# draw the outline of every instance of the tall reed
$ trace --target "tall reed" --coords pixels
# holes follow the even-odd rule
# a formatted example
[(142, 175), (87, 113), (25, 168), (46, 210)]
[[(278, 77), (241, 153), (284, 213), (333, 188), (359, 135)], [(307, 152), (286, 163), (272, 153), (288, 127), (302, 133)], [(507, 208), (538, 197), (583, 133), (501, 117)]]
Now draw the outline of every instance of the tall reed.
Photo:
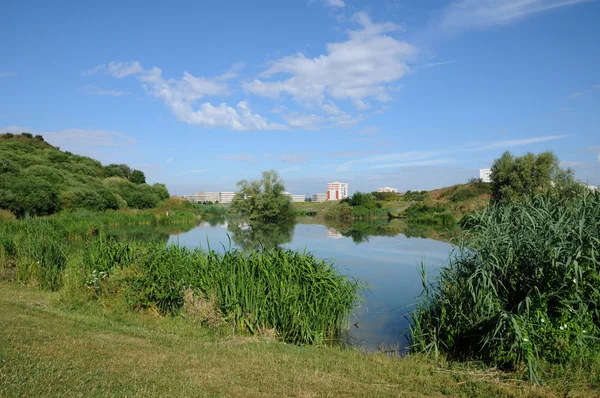
[(412, 351), (449, 355), (454, 358), (479, 359), (501, 366), (517, 367), (525, 363), (532, 381), (538, 380), (540, 366), (545, 362), (565, 363), (573, 361), (584, 361), (600, 353), (600, 194), (591, 193), (572, 199), (564, 199), (554, 196), (539, 196), (523, 202), (501, 206), (491, 205), (465, 222), (468, 236), (447, 265), (431, 283), (423, 272), (424, 290), (422, 300), (411, 316)]

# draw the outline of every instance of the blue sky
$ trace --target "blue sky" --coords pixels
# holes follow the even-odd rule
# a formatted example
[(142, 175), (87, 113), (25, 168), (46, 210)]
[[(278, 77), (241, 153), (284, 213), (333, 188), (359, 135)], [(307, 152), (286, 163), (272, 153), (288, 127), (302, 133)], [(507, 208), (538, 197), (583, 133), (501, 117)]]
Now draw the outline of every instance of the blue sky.
[(272, 0), (268, 1), (172, 2), (139, 1), (117, 2), (43, 2), (3, 1), (0, 33), (0, 131), (28, 131), (44, 135), (48, 141), (64, 149), (96, 158), (105, 163), (126, 163), (145, 172), (149, 182), (165, 182), (173, 195), (205, 190), (233, 190), (237, 180), (259, 178), (261, 170), (278, 169), (291, 193), (323, 193), (326, 181), (349, 181), (351, 192), (391, 186), (404, 190), (429, 189), (464, 182), (508, 149), (515, 154), (553, 150), (565, 166), (574, 168), (577, 178), (600, 185), (600, 24), (600, 2), (591, 0), (473, 0), (444, 1)]

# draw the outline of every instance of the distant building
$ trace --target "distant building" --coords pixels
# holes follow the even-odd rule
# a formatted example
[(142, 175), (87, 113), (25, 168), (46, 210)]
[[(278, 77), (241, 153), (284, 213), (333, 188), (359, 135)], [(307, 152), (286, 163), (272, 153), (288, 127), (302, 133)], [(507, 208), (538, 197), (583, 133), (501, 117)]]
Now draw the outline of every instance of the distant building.
[(342, 183), (337, 181), (335, 182), (327, 184), (327, 200), (340, 200), (348, 197), (348, 183)]
[(312, 195), (312, 202), (325, 202), (327, 199), (327, 194), (323, 193), (317, 193)]
[(224, 203), (231, 203), (232, 200), (236, 193), (234, 192), (208, 192), (200, 191), (193, 195), (184, 195), (183, 197), (191, 202), (196, 203), (203, 203), (208, 202), (217, 203), (215, 202)]
[(205, 202), (210, 202), (214, 203), (216, 202), (220, 202), (220, 192), (205, 192)]
[(283, 192), (283, 194), (290, 197), (292, 202), (305, 202), (305, 199), (306, 201), (305, 195), (297, 195), (291, 194), (288, 192)]
[(479, 172), (479, 177), (482, 181), (483, 182), (490, 183), (491, 181), (491, 170), (490, 168), (486, 168), (484, 169), (480, 169)]
[(378, 188), (377, 192), (389, 192), (396, 193), (399, 191), (396, 188), (386, 187), (382, 188)]
[(236, 193), (234, 192), (219, 192), (219, 202), (222, 203), (231, 203)]

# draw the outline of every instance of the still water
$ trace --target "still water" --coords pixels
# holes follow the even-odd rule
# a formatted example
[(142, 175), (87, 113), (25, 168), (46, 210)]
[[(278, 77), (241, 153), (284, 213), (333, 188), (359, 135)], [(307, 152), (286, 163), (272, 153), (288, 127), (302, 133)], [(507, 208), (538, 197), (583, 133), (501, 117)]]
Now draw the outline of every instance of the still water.
[[(340, 272), (366, 282), (370, 288), (364, 293), (364, 302), (352, 317), (349, 336), (352, 343), (369, 349), (403, 349), (407, 342), (403, 334), (408, 325), (404, 315), (411, 310), (413, 304), (422, 287), (419, 270), (422, 262), (426, 262), (428, 274), (434, 274), (437, 267), (447, 262), (453, 245), (442, 241), (419, 237), (409, 237), (399, 232), (391, 232), (380, 225), (375, 228), (369, 225), (343, 231), (320, 224), (292, 224), (287, 227), (251, 232), (243, 225), (224, 221), (222, 222), (202, 223), (189, 231), (170, 236), (168, 243), (192, 248), (199, 247), (222, 251), (230, 246), (245, 249), (253, 248), (257, 243), (268, 247), (277, 246), (288, 249), (307, 250), (319, 258), (332, 261)], [(369, 235), (379, 233), (387, 236)]]

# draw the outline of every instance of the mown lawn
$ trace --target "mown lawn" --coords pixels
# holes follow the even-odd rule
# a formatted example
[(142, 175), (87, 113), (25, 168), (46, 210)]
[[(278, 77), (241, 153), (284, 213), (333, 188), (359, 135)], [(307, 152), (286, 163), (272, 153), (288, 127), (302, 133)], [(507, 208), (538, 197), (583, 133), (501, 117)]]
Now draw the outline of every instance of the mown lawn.
[(547, 387), (532, 386), (520, 380), (520, 375), (487, 370), (473, 370), (473, 366), (436, 363), (419, 357), (397, 358), (381, 354), (366, 354), (356, 350), (322, 347), (302, 347), (285, 344), (264, 338), (247, 338), (196, 326), (192, 320), (181, 318), (161, 318), (154, 315), (121, 311), (95, 304), (72, 308), (60, 303), (58, 295), (0, 280), (0, 396), (242, 396), (246, 397), (267, 396), (368, 396), (373, 397), (396, 396), (414, 397), (433, 396), (511, 397), (598, 396), (592, 385), (571, 380), (566, 375), (552, 380)]

